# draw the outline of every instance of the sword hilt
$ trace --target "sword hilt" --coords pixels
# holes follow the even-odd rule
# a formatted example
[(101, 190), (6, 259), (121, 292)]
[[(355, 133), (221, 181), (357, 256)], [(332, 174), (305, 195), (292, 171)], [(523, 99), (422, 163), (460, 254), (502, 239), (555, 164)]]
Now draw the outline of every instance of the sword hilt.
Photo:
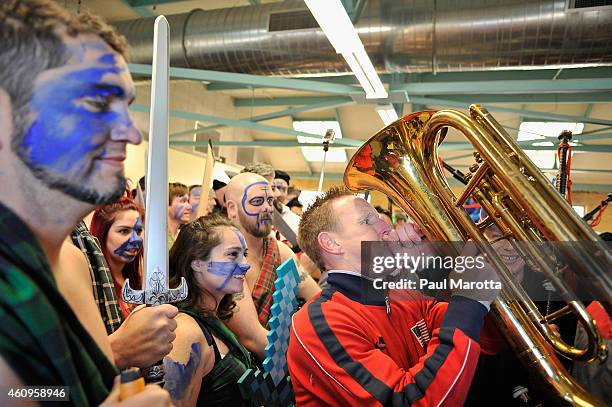
[(180, 286), (173, 289), (169, 289), (162, 279), (163, 277), (158, 272), (154, 272), (145, 286), (150, 288), (142, 290), (135, 290), (130, 287), (129, 279), (125, 280), (121, 293), (124, 301), (133, 304), (145, 304), (148, 306), (155, 306), (159, 305), (179, 302), (183, 300), (187, 297), (188, 291), (186, 280), (182, 276)]
[[(122, 297), (125, 302), (136, 304), (146, 304), (147, 307), (154, 306), (182, 301), (187, 297), (188, 291), (186, 280), (182, 277), (179, 287), (172, 289), (162, 289), (168, 285), (161, 283), (155, 271), (149, 282), (154, 284), (145, 284), (145, 287), (153, 287), (145, 290), (135, 290), (130, 287), (129, 279), (126, 279), (122, 288)], [(146, 383), (153, 384), (159, 384), (162, 388), (165, 382), (164, 378), (163, 359), (153, 365), (142, 369), (143, 376)]]

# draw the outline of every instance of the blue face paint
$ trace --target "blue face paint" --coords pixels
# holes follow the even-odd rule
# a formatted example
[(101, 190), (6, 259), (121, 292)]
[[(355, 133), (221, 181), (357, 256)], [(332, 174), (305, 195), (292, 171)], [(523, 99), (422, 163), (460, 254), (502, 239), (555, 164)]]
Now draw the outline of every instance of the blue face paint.
[[(241, 202), (244, 213), (249, 216), (256, 217), (257, 219), (257, 229), (261, 229), (262, 223), (271, 224), (272, 220), (272, 217), (269, 211), (264, 211), (252, 212), (247, 209), (247, 204), (253, 207), (259, 207), (263, 205), (267, 202), (269, 206), (272, 206), (274, 197), (270, 193), (270, 184), (266, 181), (258, 181), (246, 187), (244, 191), (242, 200)], [(256, 191), (255, 194), (249, 198), (249, 192), (253, 187)], [(260, 189), (261, 193), (256, 192)]]
[(200, 204), (200, 199), (202, 191), (202, 187), (194, 187), (190, 192), (189, 204), (191, 205), (192, 213), (197, 213), (197, 210)]
[(232, 229), (237, 236), (239, 240), (242, 247), (243, 251), (246, 251), (247, 249), (247, 244), (245, 239), (243, 235), (237, 228), (233, 227)]
[(114, 65), (118, 62), (116, 60), (116, 55), (112, 54), (106, 54), (98, 58), (98, 62), (104, 64), (109, 64)]
[[(103, 82), (106, 76), (123, 74), (125, 68), (119, 67), (115, 53), (108, 53), (101, 56), (97, 61), (101, 66), (91, 67), (69, 72), (55, 79), (49, 79), (36, 86), (29, 105), (33, 118), (31, 126), (24, 135), (17, 149), (18, 155), (36, 176), (52, 188), (59, 189), (79, 199), (93, 203), (107, 202), (111, 197), (103, 198), (95, 195), (85, 184), (102, 163), (97, 160), (106, 157), (105, 145), (114, 129), (128, 129), (133, 131), (134, 127), (125, 104), (118, 105), (112, 101), (125, 97), (122, 87)], [(97, 47), (92, 45), (72, 52), (81, 57)], [(120, 177), (116, 187), (123, 189), (125, 180)], [(107, 191), (114, 198), (118, 191)]]
[[(188, 208), (191, 209), (191, 205), (188, 204), (190, 203), (186, 203), (180, 202), (182, 203), (175, 204), (173, 208), (173, 213), (174, 219), (179, 220), (180, 220), (184, 213)], [(187, 201), (188, 199), (187, 195), (184, 195), (178, 198), (182, 201)]]
[(103, 68), (92, 68), (69, 73), (60, 80), (48, 82), (37, 90), (30, 103), (31, 108), (36, 118), (22, 142), (21, 151), (32, 164), (49, 168), (54, 173), (62, 175), (86, 173), (90, 172), (96, 157), (104, 157), (105, 153), (103, 147), (113, 129), (123, 126), (133, 126), (126, 110), (123, 114), (109, 109), (108, 105), (113, 98), (123, 96), (123, 91), (115, 86), (100, 85), (103, 75), (118, 74), (122, 71), (117, 66)]
[(141, 219), (142, 218), (138, 217), (132, 229), (130, 237), (116, 249), (114, 251), (115, 254), (125, 258), (133, 259), (135, 256), (127, 253), (127, 251), (135, 250), (140, 251), (143, 245), (143, 239), (139, 236), (137, 232), (142, 230), (142, 224)]
[(208, 262), (208, 272), (217, 275), (225, 277), (225, 279), (222, 284), (219, 288), (219, 291), (223, 290), (234, 276), (244, 276), (251, 267), (248, 263), (240, 263), (232, 261), (228, 261), (224, 262)]
[(199, 343), (192, 343), (189, 358), (186, 364), (182, 364), (173, 360), (167, 356), (164, 359), (165, 382), (164, 387), (170, 394), (174, 403), (185, 398), (188, 389), (193, 379), (202, 357), (201, 346)]

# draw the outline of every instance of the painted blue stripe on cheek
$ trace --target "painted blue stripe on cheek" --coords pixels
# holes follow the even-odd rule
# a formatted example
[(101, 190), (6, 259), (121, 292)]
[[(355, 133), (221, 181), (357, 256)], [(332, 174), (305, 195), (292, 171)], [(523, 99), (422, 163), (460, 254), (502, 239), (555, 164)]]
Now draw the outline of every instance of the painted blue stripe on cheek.
[(21, 148), (29, 158), (32, 163), (51, 167), (56, 171), (60, 173), (87, 171), (91, 161), (86, 158), (101, 149), (111, 130), (120, 125), (121, 116), (115, 112), (92, 112), (75, 104), (76, 100), (83, 97), (83, 88), (93, 83), (100, 82), (103, 76), (107, 74), (115, 74), (121, 71), (116, 67), (108, 68), (91, 68), (70, 73), (58, 80), (50, 81), (37, 89), (30, 103), (31, 109), (36, 116), (35, 121), (24, 138)]

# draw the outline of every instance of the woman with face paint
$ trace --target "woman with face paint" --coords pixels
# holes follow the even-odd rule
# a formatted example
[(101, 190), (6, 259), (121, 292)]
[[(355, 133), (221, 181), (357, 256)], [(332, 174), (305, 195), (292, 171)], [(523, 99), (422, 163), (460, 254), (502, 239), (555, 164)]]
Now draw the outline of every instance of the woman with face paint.
[(100, 243), (104, 257), (109, 266), (120, 307), (125, 319), (137, 305), (126, 303), (122, 300), (121, 291), (125, 279), (129, 278), (132, 287), (141, 287), (141, 281), (143, 237), (144, 210), (127, 197), (121, 197), (117, 202), (100, 207), (94, 213), (90, 226), (91, 234), (97, 238)]
[(169, 391), (175, 405), (237, 406), (250, 404), (242, 400), (236, 382), (248, 368), (252, 368), (251, 356), (222, 321), (231, 318), (235, 304), (233, 295), (243, 293), (244, 277), (250, 267), (245, 260), (247, 249), (244, 237), (227, 218), (212, 213), (183, 226), (170, 252), (169, 261), (171, 277), (169, 286), (175, 286), (183, 276), (188, 283), (189, 297), (178, 305), (181, 312), (175, 319), (177, 323), (176, 336), (171, 353), (164, 359), (165, 379), (165, 389)]
[(192, 209), (190, 202), (188, 187), (181, 183), (175, 182), (173, 183), (169, 183), (168, 218), (168, 233), (167, 237), (168, 241), (168, 248), (171, 248), (182, 226), (190, 221)]

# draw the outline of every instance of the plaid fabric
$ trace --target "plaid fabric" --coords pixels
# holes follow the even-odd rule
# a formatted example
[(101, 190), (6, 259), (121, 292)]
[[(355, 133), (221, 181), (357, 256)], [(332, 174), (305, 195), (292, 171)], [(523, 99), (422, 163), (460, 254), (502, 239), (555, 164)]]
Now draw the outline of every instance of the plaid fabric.
[(95, 237), (91, 235), (85, 223), (82, 220), (71, 233), (72, 242), (84, 253), (88, 261), (89, 268), (93, 286), (93, 294), (107, 331), (109, 335), (118, 329), (123, 321), (122, 314), (119, 304), (117, 295), (111, 273), (103, 254), (98, 241)]
[(257, 279), (254, 284), (252, 291), (252, 297), (258, 314), (258, 318), (260, 322), (264, 327), (268, 328), (269, 319), (271, 318), (270, 309), (273, 303), (274, 283), (277, 277), (276, 272), (276, 268), (280, 266), (281, 262), (280, 253), (276, 239), (272, 237), (265, 237), (263, 247), (263, 260), (260, 272)]
[(0, 203), (0, 322), (0, 355), (26, 385), (69, 386), (70, 404), (78, 406), (98, 405), (106, 398), (117, 371), (78, 320), (75, 314), (59, 292), (51, 270), (40, 245), (27, 226), (7, 208)]

